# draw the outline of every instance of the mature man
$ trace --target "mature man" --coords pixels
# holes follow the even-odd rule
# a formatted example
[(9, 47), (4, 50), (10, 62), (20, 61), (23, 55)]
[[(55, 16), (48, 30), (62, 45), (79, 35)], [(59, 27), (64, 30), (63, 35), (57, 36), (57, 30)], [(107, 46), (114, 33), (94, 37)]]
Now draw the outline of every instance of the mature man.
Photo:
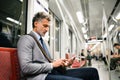
[[(120, 61), (120, 53), (113, 53), (112, 56), (110, 66), (111, 71), (112, 70), (116, 69), (117, 60), (118, 61)], [(120, 44), (118, 43), (116, 43), (112, 46), (114, 47), (119, 50), (120, 50)]]
[[(117, 48), (115, 49), (120, 49), (120, 44), (118, 43), (114, 43), (113, 47)], [(118, 54), (120, 54), (119, 52)]]
[(51, 61), (50, 53), (49, 52), (47, 48), (43, 39), (42, 38), (48, 30), (50, 26), (50, 18), (48, 14), (47, 16), (44, 12), (40, 12), (34, 15), (32, 22), (33, 28), (33, 30), (28, 34), (30, 35), (25, 35), (20, 38), (18, 42), (18, 57), (20, 62), (21, 70), (23, 74), (27, 79), (28, 80), (99, 80), (99, 78), (97, 70), (94, 68), (88, 68), (70, 69), (65, 71), (65, 69), (64, 67), (71, 65), (74, 59), (60, 59), (53, 61)]

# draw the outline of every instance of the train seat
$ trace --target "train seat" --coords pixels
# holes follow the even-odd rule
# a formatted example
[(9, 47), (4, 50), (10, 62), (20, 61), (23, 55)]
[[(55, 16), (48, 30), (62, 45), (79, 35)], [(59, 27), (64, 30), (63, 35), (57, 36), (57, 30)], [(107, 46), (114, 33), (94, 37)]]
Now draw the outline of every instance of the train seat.
[(0, 80), (20, 80), (20, 70), (19, 63), (17, 55), (17, 49), (15, 48), (10, 48), (0, 47)]

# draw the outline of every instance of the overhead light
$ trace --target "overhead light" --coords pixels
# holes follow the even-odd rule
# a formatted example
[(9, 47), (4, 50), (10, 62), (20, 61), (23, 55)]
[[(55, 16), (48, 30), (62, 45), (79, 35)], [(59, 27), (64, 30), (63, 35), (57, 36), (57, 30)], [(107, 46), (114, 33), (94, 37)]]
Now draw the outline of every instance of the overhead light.
[(117, 23), (118, 22), (116, 18), (112, 16), (113, 21), (115, 21)]
[(19, 25), (23, 24), (22, 23), (12, 18), (8, 17), (6, 19)]
[(118, 35), (120, 36), (120, 32)]
[(111, 31), (113, 29), (114, 25), (113, 24), (109, 26), (111, 27), (108, 28), (108, 31)]
[(116, 17), (117, 20), (120, 19), (120, 13), (118, 13), (118, 15)]
[(86, 33), (88, 31), (83, 27), (81, 28), (83, 33)]
[(88, 38), (87, 34), (84, 34), (84, 38), (87, 39), (88, 39)]
[(20, 0), (20, 2), (23, 2), (23, 0)]
[(101, 42), (104, 40), (89, 40), (88, 43), (92, 43)]
[(83, 23), (84, 21), (83, 15), (82, 12), (78, 11), (79, 12), (76, 12), (77, 17), (80, 23)]
[[(109, 26), (111, 27), (108, 28), (108, 31), (111, 31), (113, 29), (114, 25), (113, 24)], [(102, 38), (106, 38), (108, 34), (106, 32), (103, 36), (102, 34)]]

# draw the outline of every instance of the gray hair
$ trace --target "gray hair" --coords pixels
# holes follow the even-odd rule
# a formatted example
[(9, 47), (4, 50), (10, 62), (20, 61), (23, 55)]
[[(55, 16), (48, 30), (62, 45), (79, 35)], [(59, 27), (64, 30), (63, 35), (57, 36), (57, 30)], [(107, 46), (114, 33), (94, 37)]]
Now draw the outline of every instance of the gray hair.
[(38, 12), (38, 14), (37, 12), (33, 18), (32, 23), (33, 29), (35, 27), (34, 24), (35, 21), (41, 21), (43, 19), (48, 19), (46, 20), (50, 21), (50, 16), (48, 15), (44, 12)]

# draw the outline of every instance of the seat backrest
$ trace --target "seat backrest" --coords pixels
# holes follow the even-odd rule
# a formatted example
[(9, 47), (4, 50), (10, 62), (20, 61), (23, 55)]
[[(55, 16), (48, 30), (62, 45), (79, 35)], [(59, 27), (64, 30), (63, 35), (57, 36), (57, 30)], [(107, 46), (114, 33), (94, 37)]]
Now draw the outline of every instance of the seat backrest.
[(0, 47), (0, 80), (20, 80), (20, 69), (17, 55), (17, 49), (15, 48), (8, 48)]
[(76, 58), (71, 66), (71, 68), (78, 68), (82, 67), (86, 65), (86, 60), (84, 60), (78, 61)]

